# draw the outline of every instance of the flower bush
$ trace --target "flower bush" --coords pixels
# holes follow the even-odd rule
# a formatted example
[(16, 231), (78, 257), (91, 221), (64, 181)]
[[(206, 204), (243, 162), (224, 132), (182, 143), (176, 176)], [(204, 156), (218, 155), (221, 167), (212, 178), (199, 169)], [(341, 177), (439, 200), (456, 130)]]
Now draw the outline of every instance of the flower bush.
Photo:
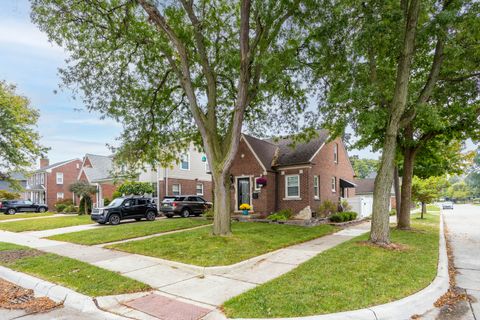
[(244, 203), (240, 205), (239, 209), (242, 210), (251, 210), (251, 206), (248, 204)]
[(267, 182), (267, 179), (263, 177), (260, 177), (256, 179), (256, 183), (259, 185), (266, 186)]

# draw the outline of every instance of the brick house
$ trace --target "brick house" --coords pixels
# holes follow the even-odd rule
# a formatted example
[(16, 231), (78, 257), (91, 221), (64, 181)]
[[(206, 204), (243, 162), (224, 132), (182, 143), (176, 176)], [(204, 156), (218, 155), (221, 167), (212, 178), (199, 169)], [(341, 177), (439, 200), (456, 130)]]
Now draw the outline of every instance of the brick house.
[(74, 196), (72, 192), (69, 191), (69, 185), (76, 181), (79, 173), (82, 162), (80, 159), (72, 159), (56, 163), (50, 165), (48, 159), (40, 159), (40, 168), (34, 171), (29, 175), (25, 189), (26, 197), (34, 202), (38, 203), (45, 204), (51, 208), (55, 205), (58, 200), (69, 199), (73, 200)]
[[(276, 140), (262, 140), (242, 133), (238, 151), (230, 171), (233, 184), (231, 194), (232, 212), (239, 212), (239, 204), (246, 203), (251, 204), (253, 212), (266, 215), (284, 209), (290, 208), (296, 213), (304, 209), (315, 213), (322, 202), (328, 200), (338, 204), (340, 199), (355, 196), (354, 171), (343, 142), (340, 138), (329, 141), (329, 133), (325, 130), (320, 130), (317, 137), (306, 143), (297, 144), (292, 149), (292, 141), (287, 138)], [(258, 185), (256, 180), (261, 177), (266, 178), (266, 186)]]
[(77, 179), (80, 181), (85, 181), (97, 187), (97, 193), (92, 197), (93, 207), (103, 207), (105, 197), (112, 201), (112, 194), (117, 189), (112, 176), (113, 164), (113, 156), (107, 156), (91, 154), (86, 154), (83, 159), (82, 166)]
[(212, 201), (212, 180), (207, 160), (205, 154), (197, 150), (192, 144), (188, 150), (180, 156), (180, 161), (168, 167), (159, 167), (157, 171), (158, 177), (158, 193), (162, 199), (165, 195), (178, 195), (182, 194), (187, 195), (197, 195), (202, 196), (205, 200)]

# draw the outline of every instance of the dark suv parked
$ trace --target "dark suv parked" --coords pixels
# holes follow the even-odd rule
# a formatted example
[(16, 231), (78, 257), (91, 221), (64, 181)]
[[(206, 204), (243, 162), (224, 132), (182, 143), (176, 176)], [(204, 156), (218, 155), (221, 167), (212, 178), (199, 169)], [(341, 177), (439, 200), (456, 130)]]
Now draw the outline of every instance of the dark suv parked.
[(202, 197), (195, 195), (184, 195), (180, 196), (167, 196), (163, 199), (160, 207), (160, 211), (165, 214), (166, 218), (170, 218), (175, 215), (179, 215), (182, 217), (186, 218), (192, 215), (199, 216), (206, 210), (212, 206), (212, 204), (206, 201)]
[(121, 220), (132, 219), (139, 221), (143, 218), (149, 221), (154, 221), (158, 213), (155, 203), (151, 199), (142, 197), (123, 197), (115, 199), (107, 206), (103, 208), (93, 208), (91, 215), (91, 219), (101, 224), (104, 224), (108, 222), (112, 225), (116, 225), (120, 223)]
[(38, 212), (42, 213), (48, 211), (48, 207), (43, 204), (36, 204), (29, 200), (4, 200), (0, 202), (0, 212), (3, 212), (5, 214), (14, 214), (18, 212)]

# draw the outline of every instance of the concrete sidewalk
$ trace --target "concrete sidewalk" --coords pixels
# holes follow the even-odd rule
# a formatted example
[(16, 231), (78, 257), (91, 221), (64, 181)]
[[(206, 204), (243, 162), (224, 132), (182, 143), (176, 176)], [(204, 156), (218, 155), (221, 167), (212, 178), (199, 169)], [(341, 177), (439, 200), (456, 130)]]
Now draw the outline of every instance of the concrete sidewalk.
[(81, 225), (66, 227), (59, 228), (46, 230), (36, 231), (32, 231), (22, 232), (22, 234), (26, 234), (37, 238), (42, 238), (49, 237), (55, 235), (74, 232), (95, 229), (99, 228), (104, 227), (98, 224), (92, 224), (94, 223), (86, 225)]
[(0, 223), (4, 223), (11, 222), (27, 220), (36, 219), (40, 219), (53, 218), (69, 216), (77, 216), (77, 214), (54, 214), (52, 215), (44, 216), (25, 218), (18, 218), (12, 219), (0, 220)]
[(352, 226), (335, 233), (300, 244), (275, 251), (254, 259), (230, 267), (218, 269), (218, 274), (214, 270), (208, 274), (202, 272), (202, 268), (195, 266), (190, 266), (179, 263), (173, 264), (162, 259), (122, 252), (94, 246), (87, 246), (44, 239), (39, 239), (36, 234), (16, 233), (0, 231), (0, 241), (13, 243), (31, 247), (47, 252), (58, 254), (92, 264), (121, 274), (125, 276), (148, 284), (159, 291), (181, 298), (212, 306), (218, 306), (228, 299), (288, 272), (318, 254), (368, 231), (370, 223), (366, 222), (359, 225)]

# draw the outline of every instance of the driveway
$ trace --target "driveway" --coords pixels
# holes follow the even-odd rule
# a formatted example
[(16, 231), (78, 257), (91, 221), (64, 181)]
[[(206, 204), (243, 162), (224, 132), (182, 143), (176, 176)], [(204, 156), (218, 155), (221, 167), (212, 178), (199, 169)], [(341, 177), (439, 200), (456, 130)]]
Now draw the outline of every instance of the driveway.
[[(456, 277), (457, 286), (465, 290), (474, 300), (470, 303), (460, 304), (455, 312), (454, 319), (469, 319), (480, 320), (480, 206), (474, 205), (456, 205), (454, 210), (443, 210), (445, 220), (449, 233), (454, 256), (454, 263), (458, 273)], [(444, 318), (441, 313), (436, 319), (453, 319), (451, 314)]]

